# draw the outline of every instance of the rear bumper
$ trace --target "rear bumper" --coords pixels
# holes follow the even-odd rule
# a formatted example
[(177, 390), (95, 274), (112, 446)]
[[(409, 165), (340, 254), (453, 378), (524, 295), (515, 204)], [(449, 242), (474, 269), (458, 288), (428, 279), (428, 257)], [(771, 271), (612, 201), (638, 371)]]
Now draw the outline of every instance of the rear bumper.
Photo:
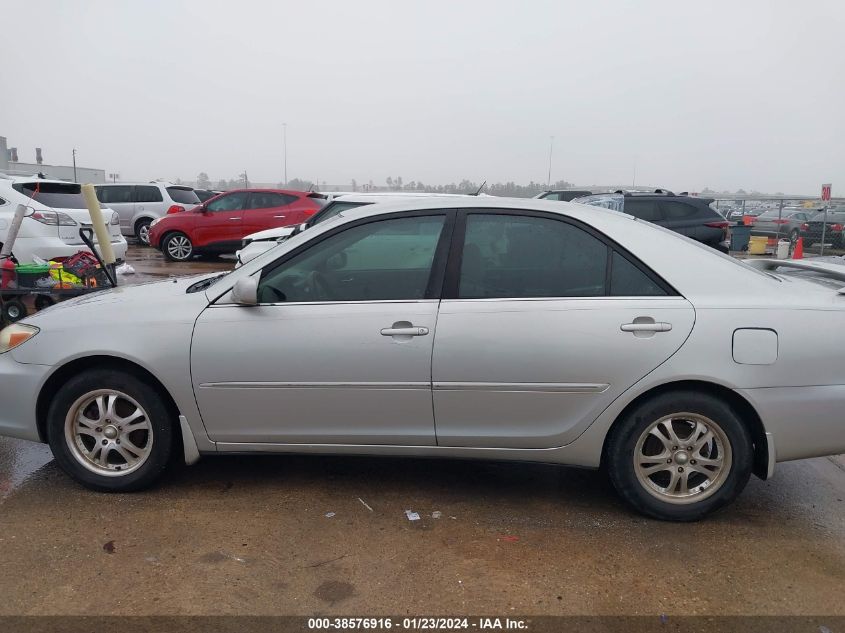
[(779, 462), (845, 453), (845, 385), (828, 385), (826, 386), (766, 388), (739, 390), (740, 394), (746, 397), (761, 417), (766, 432), (771, 435), (774, 446), (775, 460)]
[(0, 436), (5, 436), (34, 441), (42, 441), (38, 432), (36, 417), (36, 404), (38, 395), (51, 370), (51, 366), (18, 363), (13, 357), (14, 350), (0, 355), (0, 404)]
[[(84, 244), (68, 244), (58, 237), (37, 237), (33, 238), (19, 237), (16, 241), (14, 247), (14, 256), (21, 262), (32, 262), (36, 256), (48, 261), (52, 259), (69, 257), (80, 251), (90, 251)], [(127, 242), (121, 235), (118, 239), (112, 236), (112, 246), (117, 260), (126, 260)]]

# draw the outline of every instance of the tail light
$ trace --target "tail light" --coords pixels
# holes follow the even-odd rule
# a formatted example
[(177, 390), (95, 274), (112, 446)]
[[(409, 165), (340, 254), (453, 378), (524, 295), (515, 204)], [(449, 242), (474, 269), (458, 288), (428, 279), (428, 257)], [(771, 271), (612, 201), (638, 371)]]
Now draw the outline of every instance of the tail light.
[(48, 211), (36, 211), (26, 217), (28, 217), (43, 224), (53, 226), (75, 226), (77, 225), (76, 221), (67, 214), (62, 212)]
[(185, 207), (178, 205), (173, 205), (168, 208), (167, 212), (168, 216), (169, 214), (173, 214), (180, 213), (185, 211)]
[(705, 226), (712, 228), (726, 229), (730, 226), (730, 222), (726, 221), (718, 221), (716, 222), (711, 222), (705, 223)]
[(843, 225), (841, 224), (833, 224), (831, 228), (833, 231), (840, 232), (843, 230)]
[(803, 225), (802, 223), (801, 230), (804, 231), (808, 231), (810, 227), (809, 228), (809, 224), (805, 223)]

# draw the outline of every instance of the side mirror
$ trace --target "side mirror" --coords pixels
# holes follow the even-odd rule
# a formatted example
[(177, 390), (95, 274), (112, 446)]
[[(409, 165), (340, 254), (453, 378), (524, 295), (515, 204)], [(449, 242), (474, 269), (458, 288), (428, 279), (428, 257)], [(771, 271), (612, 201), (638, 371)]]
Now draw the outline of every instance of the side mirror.
[(246, 277), (238, 280), (235, 284), (232, 290), (232, 298), (235, 303), (242, 305), (258, 305), (258, 280), (253, 277)]

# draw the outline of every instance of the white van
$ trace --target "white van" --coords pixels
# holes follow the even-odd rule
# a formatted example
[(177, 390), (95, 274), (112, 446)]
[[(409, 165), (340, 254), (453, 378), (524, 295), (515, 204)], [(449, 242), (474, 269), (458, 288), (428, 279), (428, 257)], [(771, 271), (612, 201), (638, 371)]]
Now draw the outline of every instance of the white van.
[(153, 220), (164, 216), (169, 212), (178, 212), (192, 209), (202, 203), (192, 187), (164, 182), (155, 181), (147, 183), (108, 183), (95, 185), (99, 202), (118, 212), (120, 220), (120, 227), (123, 235), (136, 237), (141, 244), (145, 246), (149, 244), (149, 227)]
[[(14, 245), (12, 255), (21, 263), (33, 262), (35, 256), (47, 260), (71, 256), (81, 250), (89, 250), (79, 235), (80, 228), (92, 226), (91, 218), (82, 195), (80, 184), (61, 181), (41, 179), (37, 177), (13, 177), (0, 175), (0, 245), (5, 241), (18, 204), (23, 204), (28, 207), (28, 214), (24, 219)], [(104, 218), (108, 221), (112, 246), (118, 261), (126, 258), (127, 243), (120, 231), (118, 213), (103, 207)]]

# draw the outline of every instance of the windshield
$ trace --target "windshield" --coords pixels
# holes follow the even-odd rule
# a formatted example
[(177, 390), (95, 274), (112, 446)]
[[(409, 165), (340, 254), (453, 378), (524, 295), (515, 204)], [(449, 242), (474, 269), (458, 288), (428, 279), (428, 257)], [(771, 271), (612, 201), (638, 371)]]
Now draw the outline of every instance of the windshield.
[(200, 199), (194, 191), (193, 189), (184, 187), (167, 187), (166, 189), (171, 198), (175, 202), (185, 204), (193, 204), (195, 205), (200, 203)]
[(54, 208), (77, 209), (86, 209), (87, 207), (81, 192), (81, 185), (73, 183), (33, 182), (31, 183), (19, 183), (13, 184), (13, 188), (24, 195), (48, 207)]

